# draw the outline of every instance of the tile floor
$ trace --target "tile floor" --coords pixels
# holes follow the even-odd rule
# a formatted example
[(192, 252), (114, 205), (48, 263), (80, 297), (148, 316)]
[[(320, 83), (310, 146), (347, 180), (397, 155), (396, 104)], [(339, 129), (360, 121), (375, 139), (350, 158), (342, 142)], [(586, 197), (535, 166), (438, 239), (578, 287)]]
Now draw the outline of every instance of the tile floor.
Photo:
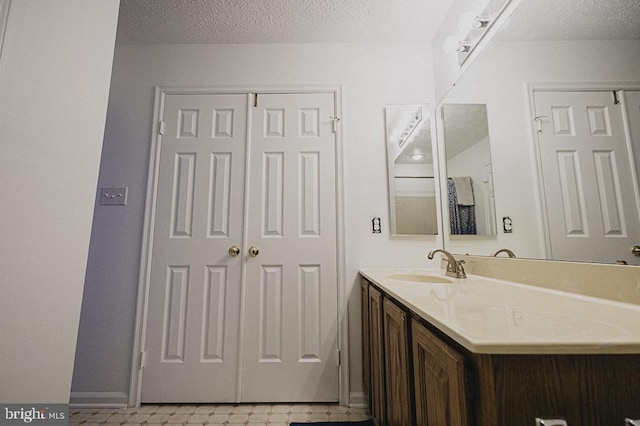
[(70, 409), (69, 426), (114, 426), (118, 425), (129, 426), (136, 426), (140, 425), (149, 426), (176, 426), (180, 425), (191, 426), (198, 426), (202, 425), (215, 426), (249, 425), (254, 426), (284, 426), (294, 422), (353, 421), (359, 421), (369, 418), (366, 409), (344, 407), (336, 405), (308, 404), (276, 405), (260, 405), (244, 404), (238, 405), (226, 404), (224, 405), (144, 405), (140, 407), (121, 409)]

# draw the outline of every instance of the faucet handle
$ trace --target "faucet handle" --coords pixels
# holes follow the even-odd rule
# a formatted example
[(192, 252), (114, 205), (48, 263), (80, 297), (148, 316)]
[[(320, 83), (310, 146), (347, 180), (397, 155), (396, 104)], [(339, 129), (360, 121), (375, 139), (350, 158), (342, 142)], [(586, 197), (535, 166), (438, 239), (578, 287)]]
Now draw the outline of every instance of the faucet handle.
[(455, 259), (447, 258), (447, 264), (446, 268), (447, 272), (456, 273), (457, 273), (458, 266), (458, 262)]
[(465, 264), (465, 260), (463, 259), (459, 260), (458, 259), (456, 266), (456, 277), (459, 278), (466, 278), (466, 273), (463, 266)]

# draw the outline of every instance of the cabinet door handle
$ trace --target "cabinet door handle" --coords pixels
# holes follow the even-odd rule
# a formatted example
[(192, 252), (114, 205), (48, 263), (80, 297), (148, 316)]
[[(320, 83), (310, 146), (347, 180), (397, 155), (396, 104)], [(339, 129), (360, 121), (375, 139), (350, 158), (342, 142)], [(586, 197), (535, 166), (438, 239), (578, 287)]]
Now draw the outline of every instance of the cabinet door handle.
[(536, 426), (568, 426), (566, 421), (564, 419), (558, 418), (553, 419), (551, 418), (536, 418)]

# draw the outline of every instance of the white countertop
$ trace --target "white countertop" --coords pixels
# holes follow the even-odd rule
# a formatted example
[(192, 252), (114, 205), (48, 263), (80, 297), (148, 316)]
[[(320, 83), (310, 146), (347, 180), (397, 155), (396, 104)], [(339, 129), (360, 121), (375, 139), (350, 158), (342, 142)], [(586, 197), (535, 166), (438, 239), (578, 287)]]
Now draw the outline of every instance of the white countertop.
[[(640, 353), (640, 306), (527, 285), (471, 275), (464, 279), (445, 277), (444, 272), (436, 269), (361, 269), (360, 273), (411, 310), (436, 327), (470, 351), (476, 353), (511, 354), (587, 354)], [(389, 277), (409, 274), (427, 275), (450, 279), (451, 283), (416, 282)]]

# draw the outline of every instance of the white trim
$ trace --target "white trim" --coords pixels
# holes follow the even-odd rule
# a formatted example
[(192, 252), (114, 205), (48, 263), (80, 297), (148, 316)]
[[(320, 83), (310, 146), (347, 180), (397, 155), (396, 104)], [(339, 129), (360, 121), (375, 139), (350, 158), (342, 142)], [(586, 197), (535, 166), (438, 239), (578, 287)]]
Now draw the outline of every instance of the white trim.
[(72, 392), (70, 395), (70, 399), (69, 408), (127, 408), (128, 393), (124, 392)]
[(627, 149), (629, 153), (630, 167), (634, 189), (634, 193), (636, 201), (636, 208), (640, 213), (640, 189), (638, 175), (640, 171), (636, 162), (636, 153), (634, 147), (634, 143), (631, 132), (631, 122), (629, 109), (626, 100), (626, 93), (630, 91), (639, 91), (640, 89), (632, 90), (623, 90), (620, 91), (620, 100), (624, 130), (627, 144)]
[[(140, 406), (142, 371), (139, 367), (139, 357), (144, 344), (146, 326), (151, 260), (151, 249), (153, 245), (153, 229), (155, 220), (156, 192), (158, 176), (158, 164), (162, 135), (159, 134), (158, 123), (163, 115), (165, 94), (242, 94), (265, 93), (333, 93), (336, 111), (336, 115), (344, 121), (342, 114), (342, 85), (319, 85), (289, 86), (278, 86), (156, 86), (152, 127), (152, 135), (147, 183), (147, 191), (139, 276), (135, 328), (129, 396), (129, 406)], [(349, 384), (348, 303), (349, 297), (346, 276), (346, 254), (345, 243), (344, 150), (342, 126), (337, 126), (336, 135), (336, 161), (337, 249), (338, 305), (338, 346), (341, 352), (342, 361), (339, 368), (339, 400), (341, 405), (349, 405)], [(243, 324), (241, 321), (239, 333), (242, 333)], [(237, 395), (240, 401), (240, 390), (238, 386)], [(244, 296), (244, 285), (242, 284), (242, 296)], [(242, 373), (239, 366), (239, 380)], [(244, 284), (244, 275), (243, 271), (242, 281)]]
[[(256, 93), (247, 93), (247, 110), (245, 135), (245, 165), (244, 184), (243, 188), (244, 194), (243, 199), (242, 226), (242, 247), (249, 247), (248, 239), (249, 215), (247, 207), (249, 204), (249, 191), (247, 191), (248, 186), (251, 161), (251, 149), (250, 144), (252, 133), (252, 117), (253, 113), (252, 98)], [(244, 348), (245, 316), (243, 314), (246, 310), (246, 262), (243, 262), (241, 267), (240, 292), (240, 306), (238, 334), (237, 370), (236, 393), (236, 402), (242, 401), (242, 385), (244, 373), (243, 370)]]
[(352, 408), (368, 408), (366, 401), (364, 392), (351, 392), (350, 395), (350, 402), (349, 407)]
[(12, 0), (0, 0), (0, 58), (2, 57), (2, 53), (4, 44), (4, 39), (6, 32), (11, 1)]
[[(436, 155), (434, 163), (434, 176), (437, 177), (436, 187), (439, 193), (437, 200), (440, 206), (438, 219), (440, 220), (439, 227), (440, 234), (442, 235), (442, 248), (446, 248), (451, 240), (451, 229), (448, 205), (447, 170), (447, 164), (444, 136), (444, 127), (443, 110), (444, 104), (440, 103), (435, 108), (433, 113), (434, 117), (432, 123), (432, 138), (433, 144), (436, 148)], [(433, 133), (435, 130), (436, 136), (433, 140)], [(437, 170), (435, 169), (437, 164)]]
[[(543, 226), (541, 230), (545, 251), (544, 258), (552, 258), (552, 250), (546, 200), (545, 196), (539, 139), (535, 124), (533, 119), (535, 115), (535, 101), (534, 96), (536, 92), (586, 92), (591, 91), (640, 90), (640, 82), (613, 82), (530, 82), (525, 84), (528, 100), (528, 112), (530, 127), (530, 142), (534, 149), (535, 165), (534, 170), (538, 184), (537, 194), (539, 205), (539, 215), (542, 220)], [(621, 100), (622, 105), (623, 121), (629, 154), (633, 158), (633, 150), (625, 114), (624, 96)], [(637, 201), (639, 199), (640, 189), (637, 184), (637, 179), (632, 180)], [(632, 176), (634, 176), (635, 165), (634, 159), (630, 157)]]
[(341, 119), (336, 125), (336, 147), (335, 151), (336, 171), (336, 217), (337, 223), (336, 248), (338, 289), (337, 293), (338, 317), (338, 345), (341, 361), (339, 369), (339, 404), (345, 406), (349, 404), (350, 377), (349, 368), (350, 358), (349, 347), (349, 312), (348, 308), (349, 300), (349, 289), (347, 285), (346, 270), (347, 259), (346, 244), (345, 222), (346, 200), (344, 194), (346, 186), (345, 181), (343, 127), (340, 123), (344, 123), (342, 86), (337, 86), (334, 92), (335, 108), (336, 116)]
[(543, 257), (548, 259), (551, 258), (551, 244), (548, 219), (543, 176), (540, 149), (538, 141), (536, 126), (534, 118), (535, 114), (535, 105), (534, 94), (537, 90), (529, 84), (525, 84), (528, 100), (526, 113), (530, 124), (529, 132), (529, 145), (533, 152), (533, 157), (535, 164), (533, 165), (534, 177), (534, 183), (537, 182), (537, 191), (535, 191), (536, 200), (539, 207), (537, 214), (542, 224), (540, 231), (539, 237), (543, 244)]
[[(446, 237), (450, 231), (450, 226), (448, 222), (445, 223), (444, 215), (445, 203), (448, 207), (448, 192), (443, 192), (443, 188), (442, 184), (443, 180), (443, 173), (446, 169), (446, 159), (444, 166), (441, 162), (441, 156), (445, 157), (444, 144), (444, 137), (438, 137), (438, 131), (443, 128), (437, 127), (442, 124), (438, 118), (439, 110), (438, 106), (429, 104), (431, 106), (430, 111), (430, 124), (433, 161), (435, 184), (435, 189), (436, 205), (440, 207), (436, 209), (436, 213), (438, 234), (435, 240), (436, 244), (435, 247), (445, 248), (444, 243)], [(447, 194), (447, 199), (445, 200), (444, 194)], [(442, 147), (439, 140), (442, 139)], [(446, 175), (444, 180), (446, 183)]]
[(137, 301), (135, 327), (129, 395), (129, 406), (140, 406), (142, 371), (140, 364), (140, 356), (141, 350), (144, 346), (144, 339), (146, 328), (147, 306), (151, 261), (150, 255), (153, 239), (153, 226), (155, 219), (155, 207), (156, 199), (155, 188), (157, 180), (160, 138), (158, 124), (164, 105), (164, 92), (157, 86), (155, 90), (154, 111), (152, 126), (152, 136), (147, 183), (147, 192), (145, 206), (145, 215), (143, 231)]

